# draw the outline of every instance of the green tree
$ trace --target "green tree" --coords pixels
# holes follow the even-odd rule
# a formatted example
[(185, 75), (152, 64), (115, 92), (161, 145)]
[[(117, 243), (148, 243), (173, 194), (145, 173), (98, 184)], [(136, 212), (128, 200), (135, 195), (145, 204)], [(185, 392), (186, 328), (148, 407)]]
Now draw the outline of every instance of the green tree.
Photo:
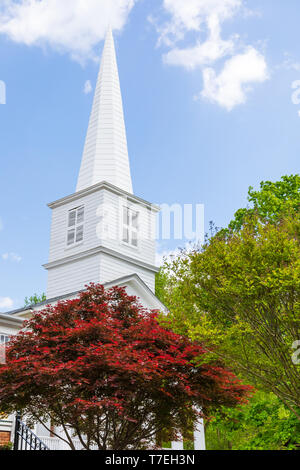
[(237, 212), (235, 219), (226, 230), (218, 231), (202, 248), (191, 253), (185, 253), (163, 268), (163, 276), (168, 276), (164, 292), (164, 301), (170, 309), (169, 321), (177, 331), (187, 334), (192, 338), (205, 339), (211, 350), (211, 357), (220, 356), (242, 376), (255, 386), (267, 392), (272, 392), (300, 419), (300, 367), (292, 362), (293, 345), (300, 337), (300, 243), (299, 196), (300, 176), (282, 177), (279, 183), (261, 183), (261, 192), (254, 192), (251, 188), (249, 193), (254, 207)]
[(47, 300), (46, 295), (47, 294), (43, 293), (40, 295), (39, 295), (35, 293), (36, 294), (34, 294), (28, 298), (29, 297), (25, 297), (24, 302), (24, 308), (29, 307), (32, 305), (36, 305), (43, 302)]
[(239, 408), (224, 409), (214, 415), (216, 416), (206, 425), (206, 444), (208, 450), (295, 450), (299, 448), (300, 444), (300, 424), (296, 417), (286, 408), (274, 394), (268, 394), (261, 392), (257, 392), (254, 397), (250, 400), (249, 404)]
[(276, 221), (283, 212), (287, 213), (299, 211), (300, 203), (300, 175), (292, 175), (290, 176), (283, 176), (280, 181), (274, 182), (267, 181), (260, 184), (260, 191), (255, 191), (253, 187), (249, 187), (248, 196), (249, 207), (247, 208), (240, 209), (236, 212), (234, 220), (229, 225), (229, 229), (234, 230), (240, 230), (246, 218), (254, 214), (258, 215), (260, 221)]

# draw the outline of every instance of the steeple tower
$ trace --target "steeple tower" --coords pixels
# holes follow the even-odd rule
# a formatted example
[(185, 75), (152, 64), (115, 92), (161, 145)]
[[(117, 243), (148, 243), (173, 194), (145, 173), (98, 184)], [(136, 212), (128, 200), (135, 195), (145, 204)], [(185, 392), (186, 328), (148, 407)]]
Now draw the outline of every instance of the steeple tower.
[[(113, 283), (120, 285), (120, 278), (128, 285), (128, 277), (136, 277), (135, 283), (142, 283), (144, 296), (149, 294), (153, 301), (155, 286), (155, 234), (156, 214), (159, 208), (133, 194), (132, 188), (122, 101), (118, 71), (113, 36), (110, 28), (107, 33), (83, 155), (76, 192), (48, 205), (52, 210), (52, 222), (49, 261), (45, 266), (49, 273), (48, 278), (47, 298), (51, 299), (68, 295), (83, 289), (86, 284), (92, 282), (104, 284)], [(134, 296), (140, 288), (136, 286)]]
[(128, 153), (127, 142), (120, 85), (115, 49), (113, 36), (111, 28), (109, 28), (106, 37), (104, 49), (98, 78), (95, 93), (94, 100), (87, 133), (80, 171), (76, 190), (77, 192), (104, 181), (108, 182), (129, 193), (133, 193)]

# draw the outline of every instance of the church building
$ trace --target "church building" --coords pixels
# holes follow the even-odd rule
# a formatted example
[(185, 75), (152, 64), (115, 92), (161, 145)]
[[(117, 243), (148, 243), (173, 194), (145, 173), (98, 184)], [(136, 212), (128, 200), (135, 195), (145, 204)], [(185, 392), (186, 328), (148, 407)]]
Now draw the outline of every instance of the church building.
[[(48, 273), (47, 298), (45, 302), (0, 315), (0, 343), (4, 344), (22, 328), (23, 321), (45, 305), (53, 304), (60, 300), (75, 298), (90, 282), (101, 283), (107, 288), (117, 285), (126, 288), (127, 294), (137, 296), (146, 308), (164, 311), (165, 307), (155, 295), (155, 275), (158, 270), (155, 264), (156, 249), (155, 244), (157, 214), (160, 208), (134, 195), (131, 176), (120, 84), (113, 35), (111, 29), (107, 33), (82, 159), (75, 193), (48, 204), (52, 214), (49, 260), (44, 266)], [(0, 444), (11, 439), (13, 417), (0, 417)], [(203, 427), (201, 423), (195, 434), (195, 448), (201, 449), (205, 448)], [(49, 444), (51, 437), (47, 435), (45, 429), (35, 429), (38, 436)], [(183, 448), (181, 443), (173, 443), (173, 448)], [(50, 448), (55, 448), (54, 443)]]

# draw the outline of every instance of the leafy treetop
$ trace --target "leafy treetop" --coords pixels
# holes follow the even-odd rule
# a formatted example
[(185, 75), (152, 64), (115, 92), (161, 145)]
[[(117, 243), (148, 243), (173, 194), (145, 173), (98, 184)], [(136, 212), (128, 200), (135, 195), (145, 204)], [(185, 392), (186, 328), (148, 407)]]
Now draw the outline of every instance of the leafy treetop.
[(252, 186), (249, 188), (248, 197), (248, 201), (251, 206), (247, 208), (240, 209), (236, 212), (234, 220), (229, 225), (229, 229), (234, 230), (240, 230), (246, 218), (254, 214), (258, 215), (260, 221), (277, 221), (280, 214), (284, 213), (299, 212), (300, 204), (300, 175), (296, 174), (297, 175), (283, 176), (280, 181), (274, 182), (269, 181), (261, 182), (260, 187), (260, 191), (255, 191)]
[(300, 368), (293, 360), (294, 346), (300, 338), (300, 210), (299, 199), (300, 179), (298, 175), (283, 178), (277, 183), (262, 183), (260, 192), (249, 191), (254, 208), (241, 210), (236, 217), (234, 225), (213, 235), (201, 249), (196, 249), (177, 258), (162, 269), (160, 290), (170, 311), (168, 320), (176, 332), (187, 335), (193, 339), (204, 339), (211, 349), (238, 373), (259, 389), (269, 392), (273, 392), (300, 421)]
[(47, 294), (43, 293), (40, 295), (39, 295), (35, 293), (36, 294), (34, 294), (28, 298), (29, 297), (25, 297), (24, 302), (24, 308), (29, 307), (32, 305), (36, 305), (43, 302), (47, 300), (46, 295)]

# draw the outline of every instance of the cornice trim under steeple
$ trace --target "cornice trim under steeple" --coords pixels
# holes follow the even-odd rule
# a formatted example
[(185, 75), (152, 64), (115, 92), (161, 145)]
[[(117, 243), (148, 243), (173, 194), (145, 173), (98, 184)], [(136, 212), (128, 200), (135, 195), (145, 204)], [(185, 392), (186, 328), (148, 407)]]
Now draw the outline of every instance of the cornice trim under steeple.
[(103, 253), (118, 259), (120, 259), (129, 263), (156, 273), (159, 271), (159, 268), (153, 265), (148, 264), (115, 251), (111, 249), (105, 247), (101, 245), (95, 248), (79, 253), (66, 257), (60, 259), (47, 264), (43, 265), (44, 268), (48, 270), (70, 263), (98, 254)]
[(53, 202), (48, 204), (48, 208), (54, 209), (58, 207), (77, 200), (85, 196), (101, 190), (105, 189), (113, 193), (123, 197), (127, 199), (131, 202), (140, 204), (156, 212), (160, 212), (160, 207), (134, 195), (123, 190), (105, 181), (101, 182), (88, 188), (82, 190), (70, 195), (57, 200)]

